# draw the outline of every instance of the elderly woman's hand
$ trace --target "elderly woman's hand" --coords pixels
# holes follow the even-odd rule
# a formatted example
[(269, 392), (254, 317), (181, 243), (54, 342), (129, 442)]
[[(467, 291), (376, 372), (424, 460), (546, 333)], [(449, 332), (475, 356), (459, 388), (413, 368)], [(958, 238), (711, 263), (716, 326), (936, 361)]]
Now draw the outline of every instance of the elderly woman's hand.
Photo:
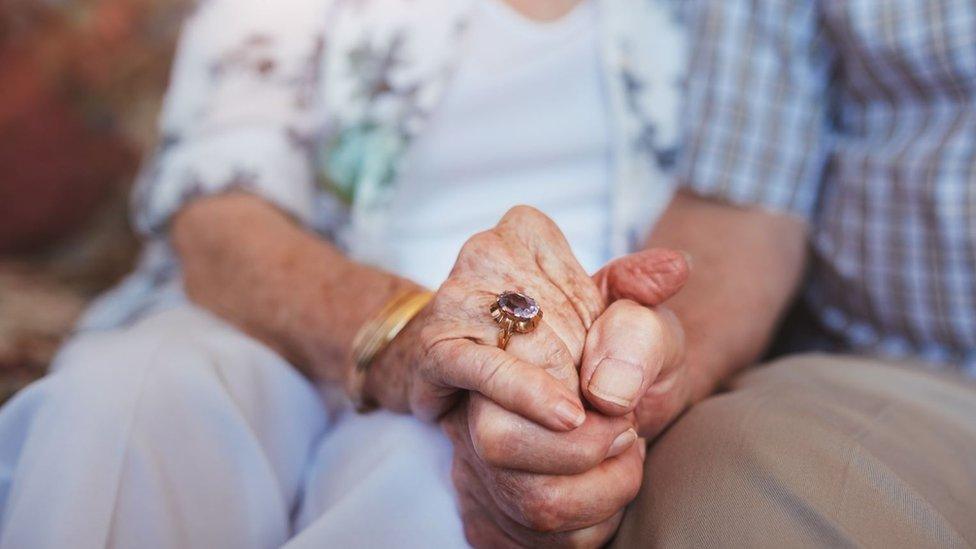
[[(577, 262), (560, 230), (549, 218), (533, 208), (521, 206), (511, 209), (494, 228), (476, 235), (465, 244), (450, 275), (429, 304), (379, 357), (366, 380), (366, 392), (388, 408), (407, 409), (423, 419), (436, 419), (453, 407), (461, 390), (475, 391), (517, 415), (554, 430), (570, 430), (582, 424), (585, 416), (579, 395), (577, 369), (589, 328), (606, 305), (594, 281)], [(497, 348), (499, 330), (488, 310), (500, 292), (515, 289), (536, 299), (544, 313), (541, 323), (531, 333), (513, 335), (508, 352)], [(530, 354), (518, 353), (519, 349), (531, 348)]]
[(635, 496), (641, 486), (645, 445), (638, 440), (630, 418), (612, 418), (590, 411), (584, 424), (571, 432), (555, 433), (497, 411), (496, 405), (474, 394), (441, 421), (445, 431), (454, 444), (452, 475), (467, 539), (474, 547), (600, 547), (616, 530), (625, 507)]

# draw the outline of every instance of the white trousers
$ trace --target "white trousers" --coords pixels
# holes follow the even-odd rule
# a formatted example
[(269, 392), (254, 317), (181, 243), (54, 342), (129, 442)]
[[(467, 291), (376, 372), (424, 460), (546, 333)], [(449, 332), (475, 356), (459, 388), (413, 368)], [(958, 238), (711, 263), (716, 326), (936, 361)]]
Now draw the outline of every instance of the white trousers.
[(145, 548), (390, 547), (466, 547), (450, 480), (451, 445), (438, 429), (409, 417), (380, 412), (365, 416), (354, 414), (340, 392), (316, 388), (273, 351), (198, 308), (183, 306), (148, 317), (128, 329), (79, 335), (61, 351), (50, 374), (17, 395), (0, 412), (0, 549), (42, 548)]

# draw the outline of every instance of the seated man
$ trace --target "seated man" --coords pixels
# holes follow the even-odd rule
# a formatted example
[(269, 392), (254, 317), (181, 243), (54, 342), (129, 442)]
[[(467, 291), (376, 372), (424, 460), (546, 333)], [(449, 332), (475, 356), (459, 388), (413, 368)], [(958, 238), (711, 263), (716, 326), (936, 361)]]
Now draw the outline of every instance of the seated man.
[(776, 318), (797, 289), (811, 321), (778, 344), (830, 354), (793, 355), (725, 382), (726, 391), (696, 405), (649, 448), (642, 491), (616, 538), (618, 546), (787, 546), (966, 547), (976, 544), (976, 333), (976, 5), (972, 1), (876, 0), (695, 0), (689, 18), (693, 51), (687, 95), (685, 156), (677, 172), (682, 189), (654, 231), (650, 242), (691, 251), (695, 275), (670, 305), (685, 327), (687, 372), (697, 380), (720, 379), (758, 358), (772, 337)]

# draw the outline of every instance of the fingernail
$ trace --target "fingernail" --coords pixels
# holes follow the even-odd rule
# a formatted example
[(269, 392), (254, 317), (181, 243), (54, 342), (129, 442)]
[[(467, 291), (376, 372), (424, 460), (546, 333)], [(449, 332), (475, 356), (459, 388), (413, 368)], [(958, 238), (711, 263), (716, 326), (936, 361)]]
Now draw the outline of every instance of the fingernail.
[(568, 401), (558, 403), (555, 409), (556, 414), (569, 426), (575, 428), (581, 426), (585, 421), (585, 412), (577, 405)]
[(628, 429), (628, 430), (620, 434), (615, 438), (610, 447), (607, 454), (607, 458), (618, 456), (631, 447), (638, 438), (638, 435), (634, 429)]
[(646, 438), (641, 437), (637, 442), (638, 446), (642, 461), (646, 457), (647, 447), (648, 442)]
[(693, 257), (689, 252), (685, 251), (681, 251), (682, 254), (689, 269), (691, 269), (693, 265)]
[(611, 358), (604, 358), (597, 366), (588, 386), (589, 393), (606, 401), (622, 406), (629, 407), (635, 399), (643, 381), (643, 370), (635, 364), (630, 363)]

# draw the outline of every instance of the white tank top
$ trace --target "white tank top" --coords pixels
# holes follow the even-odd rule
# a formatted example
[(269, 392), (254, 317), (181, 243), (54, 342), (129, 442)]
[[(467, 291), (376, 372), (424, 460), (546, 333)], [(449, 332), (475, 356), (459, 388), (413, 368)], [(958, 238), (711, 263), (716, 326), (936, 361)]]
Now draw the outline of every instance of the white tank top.
[(464, 241), (475, 233), (493, 226), (509, 207), (525, 203), (537, 207), (555, 220), (567, 237), (580, 262), (592, 273), (609, 259), (611, 170), (609, 121), (601, 74), (594, 6), (587, 0), (558, 21), (547, 23), (532, 22), (499, 0), (481, 0), (466, 32), (456, 74), (422, 134), (411, 144), (398, 178), (386, 239), (391, 251), (386, 268), (436, 289), (448, 274)]

